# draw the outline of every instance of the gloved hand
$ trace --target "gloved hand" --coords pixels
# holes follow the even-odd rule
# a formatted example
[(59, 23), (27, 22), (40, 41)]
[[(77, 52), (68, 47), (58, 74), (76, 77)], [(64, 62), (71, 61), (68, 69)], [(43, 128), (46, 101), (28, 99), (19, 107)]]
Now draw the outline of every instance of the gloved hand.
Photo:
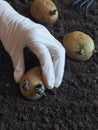
[(53, 36), (43, 25), (39, 24), (38, 24), (23, 16), (16, 12), (8, 3), (4, 1), (0, 1), (0, 38), (6, 50), (9, 54), (11, 57), (15, 71), (14, 69), (14, 78), (16, 82), (19, 82), (21, 78), (25, 71), (24, 58), (24, 56), (23, 51), (25, 47), (27, 47), (34, 53), (35, 53), (39, 60), (41, 65), (42, 73), (45, 84), (48, 89), (52, 89), (54, 87), (59, 87), (62, 81), (64, 71), (65, 57), (65, 50), (59, 41), (54, 38)]

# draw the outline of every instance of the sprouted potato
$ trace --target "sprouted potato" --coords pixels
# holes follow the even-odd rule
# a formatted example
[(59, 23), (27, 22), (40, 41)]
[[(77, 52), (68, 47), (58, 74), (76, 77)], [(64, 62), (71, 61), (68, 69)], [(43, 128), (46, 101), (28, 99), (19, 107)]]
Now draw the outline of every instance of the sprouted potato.
[(88, 60), (93, 54), (95, 50), (95, 45), (93, 39), (88, 35), (82, 32), (78, 31), (73, 31), (73, 32), (66, 34), (63, 39), (63, 44), (66, 50), (67, 55), (71, 58), (75, 60), (82, 61)]
[(34, 0), (31, 5), (30, 8), (31, 15), (40, 22), (43, 23), (55, 23), (57, 21), (58, 17), (58, 10), (55, 4), (50, 0)]
[(40, 67), (35, 67), (31, 69), (27, 72), (27, 73), (23, 75), (20, 81), (20, 90), (22, 95), (26, 98), (30, 100), (36, 100), (40, 98), (44, 95), (45, 95), (45, 88), (42, 76), (42, 73)]

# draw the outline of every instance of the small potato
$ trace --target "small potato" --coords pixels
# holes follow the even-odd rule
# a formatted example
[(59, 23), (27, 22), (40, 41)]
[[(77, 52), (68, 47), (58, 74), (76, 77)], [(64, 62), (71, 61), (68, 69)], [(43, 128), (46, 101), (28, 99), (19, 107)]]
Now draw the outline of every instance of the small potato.
[(45, 93), (45, 89), (42, 77), (42, 73), (40, 67), (35, 67), (31, 69), (27, 72), (27, 73), (23, 75), (20, 81), (20, 90), (22, 95), (26, 98), (30, 100), (36, 100), (42, 97)]
[(56, 5), (50, 0), (34, 0), (31, 5), (30, 8), (31, 15), (40, 22), (43, 23), (55, 23), (57, 21), (58, 17), (58, 11)]
[(95, 47), (94, 42), (91, 37), (84, 33), (79, 31), (76, 31), (69, 33), (64, 36), (63, 40), (63, 44), (66, 50), (67, 55), (71, 58), (75, 60), (82, 61), (88, 60), (93, 54), (95, 50)]

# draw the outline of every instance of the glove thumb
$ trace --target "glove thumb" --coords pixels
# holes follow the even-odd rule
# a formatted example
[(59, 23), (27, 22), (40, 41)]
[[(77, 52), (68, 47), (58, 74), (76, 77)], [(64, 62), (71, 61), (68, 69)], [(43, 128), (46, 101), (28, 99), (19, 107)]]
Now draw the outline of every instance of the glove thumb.
[(17, 84), (18, 83), (19, 83), (21, 78), (24, 73), (25, 69), (24, 60), (23, 52), (19, 52), (21, 53), (18, 53), (10, 58), (12, 58), (12, 60), (14, 68), (14, 78)]

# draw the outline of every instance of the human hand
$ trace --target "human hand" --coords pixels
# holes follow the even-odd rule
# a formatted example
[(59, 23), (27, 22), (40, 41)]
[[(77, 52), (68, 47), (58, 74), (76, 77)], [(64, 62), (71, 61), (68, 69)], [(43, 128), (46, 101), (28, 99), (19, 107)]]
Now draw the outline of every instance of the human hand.
[(56, 39), (54, 37), (43, 25), (38, 24), (34, 30), (31, 32), (33, 33), (29, 33), (29, 42), (27, 42), (26, 46), (34, 53), (35, 53), (39, 60), (41, 65), (42, 72), (43, 78), (47, 88), (50, 89), (52, 89), (54, 87), (58, 88), (60, 85), (61, 84), (64, 72), (65, 58), (65, 50), (61, 43)]
[(19, 83), (21, 78), (25, 71), (24, 56), (23, 52), (25, 47), (27, 47), (34, 53), (35, 53), (39, 60), (41, 65), (42, 73), (43, 78), (46, 86), (48, 89), (52, 89), (54, 87), (59, 87), (62, 81), (63, 76), (64, 72), (65, 58), (65, 50), (61, 43), (56, 39), (54, 37), (43, 25), (39, 24), (38, 24), (23, 16), (16, 12), (6, 1), (2, 1), (0, 4), (0, 6), (2, 10), (0, 10), (0, 15), (2, 16), (0, 20), (0, 25), (2, 25), (0, 28), (0, 36), (2, 43), (7, 51), (11, 57), (14, 68), (14, 77), (15, 81)]
[[(35, 28), (31, 30), (32, 29), (28, 30), (26, 28), (26, 31), (28, 31), (28, 33), (25, 37), (26, 41), (25, 44), (23, 41), (19, 46), (19, 43), (16, 47), (16, 49), (14, 46), (14, 51), (10, 53), (14, 68), (15, 68), (14, 73), (14, 78), (17, 83), (18, 81), (19, 83), (20, 79), (24, 73), (25, 69), (24, 58), (23, 54), (23, 50), (26, 46), (27, 47), (34, 53), (35, 53), (39, 60), (41, 65), (42, 73), (43, 78), (46, 86), (48, 89), (52, 89), (54, 87), (58, 88), (60, 85), (61, 84), (64, 72), (65, 58), (65, 50), (61, 43), (57, 40), (54, 37), (43, 25), (38, 24), (37, 23)], [(18, 35), (22, 35), (20, 36), (23, 37), (22, 33)], [(25, 28), (23, 29), (25, 30)]]

